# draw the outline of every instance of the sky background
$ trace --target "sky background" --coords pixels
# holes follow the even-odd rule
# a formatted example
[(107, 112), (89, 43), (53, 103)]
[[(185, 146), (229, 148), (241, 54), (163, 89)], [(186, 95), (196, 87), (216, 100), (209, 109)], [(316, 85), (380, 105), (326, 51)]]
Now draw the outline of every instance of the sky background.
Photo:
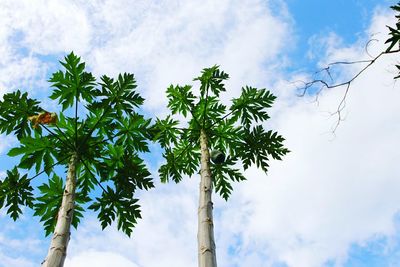
[[(169, 84), (190, 84), (203, 68), (217, 64), (232, 77), (227, 83), (228, 92), (221, 97), (224, 103), (239, 95), (241, 86), (248, 85), (271, 90), (278, 98), (270, 112), (271, 118), (264, 127), (275, 129), (286, 138), (285, 144), (292, 152), (279, 162), (272, 162), (268, 175), (254, 168), (245, 171), (248, 181), (238, 184), (228, 202), (214, 195), (215, 229), (218, 265), (222, 267), (318, 267), (399, 266), (400, 258), (400, 130), (400, 88), (393, 80), (398, 56), (393, 55), (382, 58), (352, 84), (343, 113), (344, 119), (333, 134), (337, 117), (330, 114), (336, 110), (344, 92), (344, 88), (321, 91), (317, 102), (314, 93), (298, 98), (299, 80), (312, 79), (315, 71), (334, 61), (368, 59), (364, 45), (371, 39), (375, 39), (368, 48), (368, 54), (376, 55), (385, 48), (384, 42), (387, 38), (386, 26), (396, 23), (389, 7), (397, 1), (354, 0), (220, 1), (205, 0), (201, 1), (55, 0), (0, 0), (0, 95), (20, 88), (41, 101), (46, 110), (58, 110), (57, 104), (46, 99), (52, 90), (46, 81), (60, 66), (58, 61), (72, 50), (86, 62), (88, 69), (98, 76), (104, 74), (115, 76), (122, 71), (134, 73), (138, 81), (138, 90), (146, 99), (143, 112), (163, 117), (167, 114), (165, 91)], [(154, 267), (165, 266), (184, 267), (197, 265), (197, 201), (199, 177), (195, 176), (178, 184), (159, 184), (156, 168), (163, 162), (159, 152), (146, 159), (156, 181), (156, 189), (139, 193), (143, 219), (139, 221), (130, 240), (112, 226), (102, 231), (94, 213), (87, 212), (77, 231), (73, 229), (65, 267), (91, 266)], [(46, 255), (49, 244), (38, 218), (28, 209), (16, 224), (1, 209), (0, 214), (0, 267), (37, 267)], [(0, 178), (17, 163), (6, 156), (8, 150), (17, 144), (15, 138), (0, 135)], [(338, 68), (334, 76), (340, 81), (351, 77), (361, 66)], [(47, 178), (44, 174), (37, 180), (38, 184), (45, 182)]]

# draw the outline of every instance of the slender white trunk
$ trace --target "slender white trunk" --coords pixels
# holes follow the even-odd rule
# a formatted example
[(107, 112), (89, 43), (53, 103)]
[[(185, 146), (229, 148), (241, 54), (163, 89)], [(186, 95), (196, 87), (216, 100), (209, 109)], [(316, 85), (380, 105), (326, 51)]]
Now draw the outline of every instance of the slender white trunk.
[(76, 166), (78, 159), (76, 154), (72, 155), (69, 163), (65, 187), (62, 200), (62, 203), (57, 216), (57, 221), (51, 242), (47, 257), (42, 263), (42, 267), (62, 267), (65, 261), (67, 248), (70, 237), (70, 229), (72, 221), (75, 202), (76, 176)]
[(212, 197), (212, 184), (210, 166), (210, 157), (207, 136), (203, 128), (200, 135), (201, 159), (201, 168), (200, 175), (201, 173), (200, 192), (199, 200), (198, 219), (198, 259), (199, 267), (217, 267), (213, 225), (213, 217), (212, 213), (213, 205), (211, 197)]

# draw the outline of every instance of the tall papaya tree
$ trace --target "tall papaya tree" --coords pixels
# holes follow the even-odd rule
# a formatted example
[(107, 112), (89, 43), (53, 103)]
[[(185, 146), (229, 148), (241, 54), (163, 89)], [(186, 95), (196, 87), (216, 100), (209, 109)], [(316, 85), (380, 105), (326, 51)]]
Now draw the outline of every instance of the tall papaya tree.
[[(242, 90), (240, 97), (232, 99), (232, 103), (229, 108), (221, 103), (219, 97), (221, 92), (226, 91), (224, 81), (229, 78), (228, 74), (219, 70), (218, 65), (203, 70), (201, 76), (193, 79), (200, 82), (199, 96), (195, 95), (191, 85), (177, 86), (172, 85), (167, 89), (168, 107), (171, 112), (166, 118), (157, 120), (154, 126), (157, 131), (155, 138), (165, 150), (163, 155), (166, 161), (160, 168), (159, 172), (162, 182), (168, 182), (170, 178), (177, 183), (183, 179), (183, 175), (191, 176), (200, 172), (200, 186), (198, 216), (198, 261), (199, 267), (217, 267), (213, 222), (213, 211), (212, 194), (213, 188), (227, 201), (233, 189), (232, 183), (246, 180), (240, 169), (240, 162), (245, 170), (254, 164), (266, 172), (269, 167), (268, 163), (270, 158), (281, 160), (281, 157), (290, 151), (283, 146), (284, 138), (276, 132), (264, 128), (263, 124), (269, 117), (266, 111), (273, 103), (276, 97), (265, 89), (258, 89), (246, 86)], [(174, 118), (177, 113), (188, 119), (184, 123)]]
[[(76, 228), (83, 216), (83, 212), (87, 209), (98, 212), (98, 218), (103, 229), (116, 220), (118, 229), (130, 236), (134, 226), (140, 217), (140, 207), (134, 194), (137, 189), (149, 189), (154, 186), (149, 172), (139, 154), (148, 152), (149, 127), (150, 121), (136, 111), (145, 101), (136, 91), (136, 82), (132, 74), (120, 74), (116, 80), (103, 75), (98, 83), (93, 75), (85, 70), (85, 63), (72, 53), (61, 63), (64, 69), (54, 73), (49, 81), (54, 89), (50, 97), (61, 105), (60, 112), (48, 112), (41, 107), (39, 101), (29, 98), (27, 93), (15, 92), (5, 94), (0, 104), (0, 132), (8, 135), (15, 134), (20, 144), (8, 152), (8, 156), (19, 156), (19, 164), (7, 172), (6, 178), (0, 182), (0, 208), (5, 208), (12, 219), (16, 220), (22, 212), (22, 205), (34, 209), (34, 215), (39, 216), (44, 225), (46, 235), (53, 233), (47, 256), (41, 265), (54, 267), (63, 266), (70, 237), (70, 225)], [(67, 172), (65, 181), (56, 173), (61, 169), (58, 164)], [(34, 190), (34, 185), (40, 177), (48, 180)], [(19, 169), (26, 169), (25, 174), (21, 174)]]

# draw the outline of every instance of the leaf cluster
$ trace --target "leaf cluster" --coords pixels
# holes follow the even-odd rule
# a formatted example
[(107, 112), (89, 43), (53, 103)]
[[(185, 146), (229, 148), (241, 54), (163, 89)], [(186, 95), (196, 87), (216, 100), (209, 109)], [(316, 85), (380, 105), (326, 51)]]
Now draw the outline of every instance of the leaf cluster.
[(30, 135), (32, 132), (31, 128), (29, 124), (28, 117), (33, 115), (43, 110), (39, 106), (39, 101), (29, 98), (27, 92), (22, 93), (18, 89), (18, 91), (6, 94), (3, 97), (3, 101), (0, 101), (0, 133), (4, 133), (8, 135), (14, 133), (17, 137), (19, 139)]
[(30, 179), (27, 178), (27, 174), (21, 176), (16, 167), (11, 170), (7, 172), (6, 178), (2, 181), (0, 179), (0, 208), (8, 207), (7, 212), (14, 221), (17, 219), (22, 212), (21, 206), (26, 206), (32, 208), (34, 199), (33, 194), (33, 189), (30, 183)]
[[(15, 133), (19, 139), (19, 145), (11, 149), (7, 155), (19, 157), (19, 163), (1, 185), (0, 198), (7, 205), (11, 205), (13, 219), (20, 211), (17, 205), (24, 205), (33, 208), (44, 224), (46, 234), (52, 233), (55, 225), (57, 213), (62, 200), (64, 181), (55, 173), (57, 164), (67, 168), (72, 155), (77, 155), (79, 160), (76, 169), (76, 183), (77, 189), (74, 216), (72, 224), (76, 227), (83, 215), (84, 210), (88, 208), (99, 212), (98, 217), (104, 227), (116, 219), (118, 228), (130, 235), (141, 213), (134, 195), (137, 189), (146, 190), (154, 187), (150, 174), (139, 153), (149, 152), (148, 141), (152, 134), (151, 121), (138, 113), (137, 109), (144, 103), (144, 99), (139, 95), (134, 75), (127, 73), (121, 74), (115, 79), (103, 75), (98, 83), (93, 75), (85, 70), (85, 63), (72, 52), (61, 63), (63, 69), (54, 73), (49, 81), (54, 89), (49, 97), (61, 104), (61, 112), (57, 112), (58, 120), (55, 125), (39, 124), (37, 129), (33, 129), (26, 118), (43, 111), (38, 100), (28, 98), (27, 93), (16, 92), (5, 94), (0, 106), (0, 133)], [(35, 171), (34, 179), (43, 173), (52, 178), (38, 187), (39, 193), (36, 197), (29, 193), (32, 189), (19, 174), (17, 168)], [(20, 183), (17, 189), (11, 189), (11, 178)], [(98, 196), (98, 189), (103, 190), (102, 195)], [(83, 107), (86, 112), (79, 112)]]
[[(41, 217), (40, 221), (43, 222), (45, 232), (46, 236), (51, 234), (54, 230), (56, 223), (56, 219), (62, 202), (62, 198), (64, 191), (64, 185), (63, 181), (60, 177), (53, 173), (53, 177), (49, 179), (48, 183), (43, 184), (40, 186), (38, 188), (41, 194), (36, 200), (34, 204), (34, 215)], [(75, 202), (72, 220), (72, 224), (76, 229), (83, 216), (84, 209), (82, 205), (91, 200), (86, 196), (80, 192), (75, 193)]]
[[(191, 85), (179, 86), (170, 86), (167, 90), (168, 103), (171, 113), (164, 119), (157, 119), (153, 129), (155, 133), (152, 137), (158, 141), (165, 150), (163, 155), (166, 161), (159, 169), (159, 174), (162, 182), (168, 182), (170, 177), (175, 182), (181, 181), (184, 175), (191, 176), (199, 171), (200, 157), (199, 137), (202, 130), (206, 133), (210, 149), (216, 149), (228, 154), (226, 161), (222, 165), (215, 164), (211, 165), (214, 188), (224, 199), (228, 199), (233, 189), (232, 183), (246, 180), (237, 166), (241, 162), (245, 170), (253, 164), (267, 172), (269, 166), (268, 162), (270, 158), (279, 160), (290, 151), (283, 146), (284, 138), (275, 132), (264, 130), (263, 123), (270, 118), (266, 110), (271, 107), (276, 98), (270, 91), (247, 86), (243, 87), (240, 96), (232, 99), (232, 104), (229, 108), (220, 102), (220, 93), (226, 91), (224, 81), (229, 78), (228, 74), (220, 70), (217, 65), (202, 71), (201, 75), (193, 80), (200, 82), (200, 94), (196, 97)], [(186, 128), (179, 128), (179, 121), (172, 117), (176, 114), (180, 114), (189, 119)]]
[[(387, 26), (389, 30), (389, 37), (386, 41), (385, 44), (389, 44), (385, 52), (389, 54), (396, 45), (399, 50), (400, 48), (400, 1), (399, 3), (393, 6), (391, 6), (391, 9), (395, 11), (396, 15), (395, 16), (398, 20), (395, 28), (388, 26)], [(395, 76), (394, 79), (396, 79), (400, 78), (400, 65), (395, 65), (398, 71), (399, 71), (399, 75)]]

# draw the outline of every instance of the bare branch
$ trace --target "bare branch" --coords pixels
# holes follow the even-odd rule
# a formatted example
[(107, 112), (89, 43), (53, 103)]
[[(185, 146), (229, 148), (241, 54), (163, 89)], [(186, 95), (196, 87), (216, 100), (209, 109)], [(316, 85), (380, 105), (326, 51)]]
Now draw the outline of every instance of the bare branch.
[[(297, 96), (303, 97), (309, 92), (311, 88), (319, 84), (321, 86), (315, 95), (316, 97), (316, 102), (318, 102), (318, 98), (320, 93), (325, 89), (331, 89), (340, 87), (344, 87), (346, 88), (342, 97), (339, 103), (335, 112), (331, 113), (331, 116), (337, 116), (337, 121), (333, 128), (333, 134), (339, 126), (340, 122), (344, 120), (343, 115), (343, 111), (346, 105), (346, 99), (349, 93), (350, 88), (352, 83), (364, 72), (380, 58), (384, 55), (396, 53), (400, 52), (400, 49), (395, 49), (397, 50), (384, 51), (380, 53), (376, 56), (370, 59), (354, 61), (339, 61), (328, 64), (328, 66), (314, 73), (317, 74), (324, 72), (330, 77), (331, 83), (323, 79), (315, 79), (311, 81), (307, 82), (299, 80), (291, 83), (299, 83), (303, 84), (302, 86), (297, 88), (301, 91)], [(364, 63), (368, 63), (353, 76), (349, 79), (343, 82), (337, 83), (333, 83), (334, 80), (331, 74), (331, 67), (343, 65), (349, 65), (362, 64)], [(369, 56), (371, 56), (368, 51), (368, 47), (372, 41), (378, 41), (375, 39), (371, 39), (366, 45), (366, 51)]]

